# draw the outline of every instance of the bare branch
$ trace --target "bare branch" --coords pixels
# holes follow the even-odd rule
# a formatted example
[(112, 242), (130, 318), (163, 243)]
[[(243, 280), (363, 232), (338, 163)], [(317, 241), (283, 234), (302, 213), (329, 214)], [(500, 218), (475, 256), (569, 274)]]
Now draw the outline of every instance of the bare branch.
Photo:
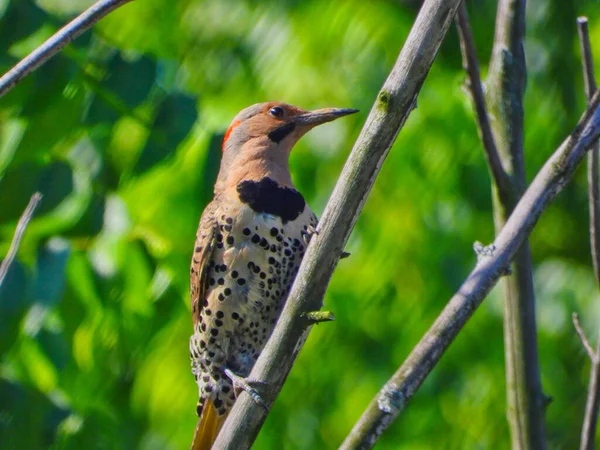
[(582, 55), (582, 64), (585, 87), (585, 92), (589, 102), (596, 90), (596, 85), (594, 73), (594, 67), (588, 27), (588, 21), (587, 17), (579, 17), (577, 20), (577, 25), (580, 42), (580, 47)]
[[(526, 0), (498, 0), (494, 42), (485, 92), (487, 106), (490, 112), (490, 123), (500, 159), (510, 181), (511, 191), (501, 190), (499, 186), (493, 186), (494, 214), (496, 234), (502, 229), (527, 186), (524, 158), (524, 118), (523, 97), (526, 85), (526, 66), (524, 48)], [(533, 286), (533, 265), (529, 243), (525, 239), (513, 262), (513, 275), (504, 279), (504, 325), (507, 414), (511, 433), (512, 447), (516, 449), (546, 449), (543, 412), (546, 401), (542, 389), (538, 358), (535, 307), (535, 294)]]
[[(599, 333), (596, 351), (594, 352), (579, 324), (578, 317), (574, 313), (573, 318), (576, 329), (591, 359), (592, 363), (585, 414), (582, 428), (580, 450), (593, 450), (595, 446), (595, 437), (600, 405), (600, 333)], [(590, 225), (590, 238), (592, 259), (596, 280), (600, 285), (600, 198), (598, 174), (598, 143), (596, 143), (588, 154), (588, 186)], [(582, 61), (586, 95), (589, 103), (596, 91), (592, 54), (588, 28), (587, 18), (579, 17), (577, 21), (582, 57)]]
[(14, 236), (6, 256), (0, 265), (0, 286), (1, 286), (12, 262), (16, 256), (22, 237), (42, 197), (40, 193), (36, 192), (31, 197), (27, 207), (22, 214), (17, 224)]
[(62, 28), (0, 78), (0, 98), (11, 90), (20, 80), (43, 64), (73, 40), (92, 26), (98, 21), (112, 11), (132, 0), (100, 0)]
[[(270, 405), (280, 390), (309, 331), (303, 313), (319, 310), (328, 284), (339, 258), (378, 173), (399, 131), (413, 108), (418, 93), (457, 10), (460, 0), (425, 0), (397, 61), (379, 93), (374, 105), (346, 163), (318, 226), (319, 234), (313, 236), (281, 316), (272, 335), (249, 376), (253, 379), (267, 381), (265, 400)], [(239, 396), (212, 449), (249, 449), (266, 417), (266, 413), (247, 395), (243, 393)]]
[(459, 36), (462, 56), (463, 66), (468, 76), (467, 86), (472, 94), (470, 95), (477, 118), (479, 127), (478, 128), (483, 145), (485, 154), (495, 183), (501, 197), (513, 198), (512, 186), (509, 178), (502, 165), (498, 152), (492, 131), (485, 101), (480, 75), (479, 64), (466, 8), (464, 1), (459, 8), (456, 19)]
[(572, 320), (576, 331), (586, 351), (592, 362), (595, 362), (596, 356), (593, 349), (586, 336), (584, 331), (581, 326), (579, 319), (578, 313), (572, 313)]
[(526, 239), (544, 210), (572, 177), (575, 169), (583, 158), (587, 149), (600, 137), (600, 94), (596, 93), (591, 103), (573, 132), (548, 160), (518, 203), (503, 229), (499, 232), (494, 243), (495, 249), (492, 256), (481, 259), (449, 302), (432, 326), (403, 363), (370, 404), (340, 448), (342, 450), (371, 448), (382, 433), (397, 417), (420, 386), (465, 324), (503, 274), (520, 247)]
[(588, 390), (588, 394), (586, 402), (585, 414), (582, 428), (581, 437), (580, 450), (595, 450), (595, 441), (596, 431), (600, 407), (600, 332), (597, 338), (597, 343), (595, 357), (592, 361)]
[[(600, 286), (600, 200), (599, 177), (598, 144), (595, 144), (589, 153), (587, 159), (588, 165), (587, 170), (588, 184), (590, 241), (593, 266), (596, 279)], [(579, 17), (577, 23), (582, 59), (582, 65), (586, 96), (589, 101), (596, 90), (596, 84), (594, 74), (594, 69), (588, 27), (588, 21), (586, 17)]]

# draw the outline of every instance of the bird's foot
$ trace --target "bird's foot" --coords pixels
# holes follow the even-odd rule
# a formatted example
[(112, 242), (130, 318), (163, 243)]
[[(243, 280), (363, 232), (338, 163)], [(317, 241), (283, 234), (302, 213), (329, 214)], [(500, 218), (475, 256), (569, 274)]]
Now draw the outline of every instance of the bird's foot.
[(316, 228), (311, 225), (307, 227), (306, 231), (302, 233), (302, 236), (306, 246), (307, 245), (308, 245), (312, 236), (314, 235), (318, 235), (319, 233), (316, 229)]
[(239, 376), (234, 373), (229, 369), (225, 369), (225, 375), (232, 381), (233, 385), (234, 392), (237, 397), (242, 390), (246, 392), (257, 404), (261, 406), (268, 412), (268, 406), (261, 397), (257, 390), (259, 388), (265, 385), (266, 383), (261, 381), (255, 380), (250, 380)]

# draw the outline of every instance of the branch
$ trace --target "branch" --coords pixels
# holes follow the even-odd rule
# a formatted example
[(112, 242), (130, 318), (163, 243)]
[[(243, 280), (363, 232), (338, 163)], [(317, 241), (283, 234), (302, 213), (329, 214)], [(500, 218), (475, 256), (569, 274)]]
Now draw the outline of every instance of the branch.
[(57, 32), (0, 78), (0, 98), (11, 90), (20, 80), (43, 64), (73, 40), (92, 26), (98, 21), (112, 11), (132, 0), (100, 0), (78, 16)]
[(595, 362), (596, 356), (594, 350), (589, 342), (585, 333), (580, 324), (579, 317), (577, 313), (572, 313), (572, 320), (576, 331), (586, 351), (592, 362)]
[(586, 402), (585, 414), (582, 428), (581, 437), (580, 450), (595, 450), (595, 438), (600, 406), (600, 332), (599, 334), (595, 354), (593, 354), (588, 391), (588, 396)]
[[(494, 43), (487, 82), (486, 99), (491, 115), (491, 126), (501, 160), (510, 180), (512, 191), (502, 191), (498, 185), (493, 190), (495, 229), (497, 234), (502, 229), (527, 186), (524, 159), (524, 121), (523, 98), (526, 85), (526, 67), (523, 42), (525, 34), (525, 14), (526, 0), (499, 0), (498, 4)], [(547, 402), (542, 392), (538, 357), (532, 258), (529, 243), (525, 239), (513, 262), (513, 275), (504, 279), (504, 329), (507, 402), (507, 416), (511, 433), (512, 447), (516, 449), (546, 449), (543, 411)]]
[(503, 229), (498, 234), (495, 241), (493, 256), (481, 259), (431, 327), (400, 367), (372, 401), (340, 448), (342, 450), (371, 448), (382, 433), (396, 418), (404, 408), (476, 309), (505, 272), (520, 247), (526, 239), (544, 210), (572, 177), (575, 169), (583, 158), (587, 149), (600, 137), (600, 93), (596, 93), (574, 131), (544, 165), (518, 203)]
[[(598, 173), (599, 166), (598, 161), (598, 143), (591, 150), (588, 155), (588, 191), (589, 203), (590, 239), (593, 267), (597, 282), (600, 284), (600, 197)], [(588, 21), (586, 17), (579, 17), (577, 21), (577, 25), (582, 56), (582, 63), (586, 97), (589, 101), (596, 90), (596, 84), (594, 74), (594, 69), (588, 27)]]
[[(578, 333), (591, 359), (592, 363), (585, 414), (582, 428), (580, 450), (593, 450), (595, 446), (595, 437), (600, 405), (600, 333), (599, 333), (596, 351), (593, 351), (583, 332), (575, 314), (573, 318)], [(600, 200), (598, 170), (598, 144), (596, 143), (591, 150), (588, 156), (588, 185), (590, 224), (590, 238), (592, 259), (596, 280), (600, 283)], [(589, 102), (596, 91), (591, 46), (589, 36), (587, 18), (581, 17), (577, 19), (578, 32), (580, 40), (586, 96)]]
[(512, 194), (513, 189), (509, 178), (503, 167), (496, 145), (491, 127), (484, 96), (480, 75), (479, 64), (466, 8), (464, 1), (459, 8), (457, 15), (457, 24), (463, 63), (463, 67), (468, 76), (467, 86), (471, 93), (470, 97), (472, 101), (477, 117), (479, 127), (478, 128), (483, 145), (486, 158), (492, 174), (494, 182), (498, 189), (500, 196), (504, 198), (512, 198), (514, 194)]
[[(265, 401), (270, 405), (280, 390), (307, 335), (310, 322), (302, 315), (308, 312), (319, 310), (328, 284), (339, 258), (378, 173), (399, 131), (414, 107), (418, 93), (458, 7), (460, 0), (425, 0), (397, 61), (378, 95), (377, 99), (345, 165), (319, 224), (319, 234), (313, 236), (281, 316), (272, 335), (248, 378), (267, 382)], [(237, 400), (212, 449), (249, 449), (266, 417), (266, 412), (247, 395), (243, 392)]]
[(16, 256), (22, 237), (39, 203), (42, 198), (41, 194), (36, 192), (32, 196), (25, 210), (22, 214), (17, 224), (14, 236), (9, 248), (9, 250), (6, 256), (0, 265), (0, 286), (1, 286), (12, 262)]

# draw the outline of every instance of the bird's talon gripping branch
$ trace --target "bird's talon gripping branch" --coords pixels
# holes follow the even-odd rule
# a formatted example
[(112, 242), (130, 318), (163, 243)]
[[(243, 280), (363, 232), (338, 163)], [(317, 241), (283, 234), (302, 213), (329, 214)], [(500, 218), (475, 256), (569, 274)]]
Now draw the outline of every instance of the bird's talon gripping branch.
[(305, 314), (306, 319), (315, 324), (322, 322), (332, 321), (336, 319), (333, 313), (329, 311), (312, 311)]
[(267, 411), (269, 410), (267, 405), (259, 394), (257, 389), (264, 386), (266, 383), (262, 381), (256, 380), (249, 380), (239, 376), (235, 374), (229, 369), (225, 369), (225, 375), (231, 380), (233, 384), (234, 392), (237, 397), (242, 390), (249, 394), (251, 397), (258, 405), (262, 407)]
[(319, 233), (316, 229), (316, 228), (311, 225), (309, 225), (306, 230), (306, 231), (302, 233), (302, 235), (305, 245), (308, 245), (313, 235), (318, 235)]
[(491, 244), (487, 246), (483, 245), (481, 242), (477, 241), (473, 245), (473, 249), (477, 257), (477, 263), (481, 262), (485, 258), (493, 257), (496, 248), (494, 244)]

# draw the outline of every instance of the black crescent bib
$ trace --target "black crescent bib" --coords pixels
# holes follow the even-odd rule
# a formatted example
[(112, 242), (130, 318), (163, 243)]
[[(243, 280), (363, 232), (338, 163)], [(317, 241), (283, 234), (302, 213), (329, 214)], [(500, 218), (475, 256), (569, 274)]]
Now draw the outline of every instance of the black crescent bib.
[(249, 180), (241, 182), (236, 186), (240, 201), (249, 205), (256, 213), (265, 213), (280, 217), (283, 223), (294, 220), (304, 211), (305, 205), (305, 201), (302, 195), (297, 191), (293, 189), (281, 186), (270, 178), (266, 177), (258, 181)]

